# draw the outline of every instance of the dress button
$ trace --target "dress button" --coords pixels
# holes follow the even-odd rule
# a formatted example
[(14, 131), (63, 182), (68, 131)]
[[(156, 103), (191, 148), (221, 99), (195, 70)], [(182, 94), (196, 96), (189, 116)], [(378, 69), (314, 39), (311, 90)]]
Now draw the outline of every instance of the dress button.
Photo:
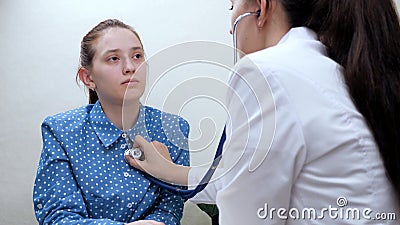
[(125, 149), (126, 145), (127, 144), (122, 144), (121, 147), (121, 149)]
[(128, 208), (132, 208), (133, 204), (132, 206), (132, 203), (128, 203), (127, 206)]
[(128, 172), (124, 172), (124, 177), (129, 177), (129, 173)]
[(37, 204), (37, 207), (39, 210), (43, 208), (42, 204)]
[(123, 133), (122, 136), (124, 138), (126, 138), (126, 133)]

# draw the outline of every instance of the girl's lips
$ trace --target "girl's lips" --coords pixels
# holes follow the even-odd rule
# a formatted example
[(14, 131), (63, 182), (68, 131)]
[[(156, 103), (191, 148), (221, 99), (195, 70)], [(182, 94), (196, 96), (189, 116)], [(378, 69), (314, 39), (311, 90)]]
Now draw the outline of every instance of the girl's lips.
[(138, 80), (134, 79), (129, 79), (125, 81), (121, 84), (129, 84), (127, 85), (131, 84), (138, 83)]

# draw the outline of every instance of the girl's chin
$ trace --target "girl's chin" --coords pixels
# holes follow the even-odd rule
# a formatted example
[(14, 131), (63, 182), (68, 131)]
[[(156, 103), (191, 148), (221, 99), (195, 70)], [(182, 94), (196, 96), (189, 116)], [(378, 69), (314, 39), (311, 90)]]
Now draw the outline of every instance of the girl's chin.
[(123, 98), (123, 102), (126, 103), (135, 103), (139, 101), (143, 94), (143, 92), (140, 92), (140, 94), (137, 90), (135, 91), (127, 91), (124, 96)]

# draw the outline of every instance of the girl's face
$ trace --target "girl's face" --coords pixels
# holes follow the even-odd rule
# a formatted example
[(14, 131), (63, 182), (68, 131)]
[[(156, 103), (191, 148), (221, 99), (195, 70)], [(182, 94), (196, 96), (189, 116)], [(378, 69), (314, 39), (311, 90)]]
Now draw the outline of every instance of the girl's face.
[(94, 42), (95, 54), (93, 58), (92, 67), (90, 72), (91, 78), (95, 84), (97, 94), (101, 102), (112, 104), (120, 103), (121, 105), (124, 101), (138, 101), (144, 92), (146, 83), (146, 67), (143, 48), (139, 39), (132, 31), (124, 28), (111, 28), (104, 31), (102, 36), (101, 36)]
[[(262, 38), (260, 38), (260, 32), (257, 26), (258, 16), (252, 15), (244, 18), (239, 22), (236, 28), (237, 34), (237, 48), (244, 53), (247, 54), (260, 50), (264, 48)], [(232, 12), (231, 19), (231, 28), (230, 33), (233, 34), (233, 29), (235, 20), (241, 15), (248, 12), (255, 12), (260, 9), (260, 6), (258, 5), (256, 0), (231, 0), (231, 4), (232, 4), (231, 8)]]

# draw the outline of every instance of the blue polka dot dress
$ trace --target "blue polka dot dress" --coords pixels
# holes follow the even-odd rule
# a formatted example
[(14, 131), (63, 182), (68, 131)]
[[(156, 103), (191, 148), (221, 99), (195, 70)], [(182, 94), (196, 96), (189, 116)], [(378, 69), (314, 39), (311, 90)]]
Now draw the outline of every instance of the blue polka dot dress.
[(123, 224), (139, 220), (154, 220), (170, 224), (180, 224), (183, 210), (183, 199), (153, 184), (139, 171), (127, 164), (124, 159), (124, 153), (128, 148), (127, 135), (133, 137), (139, 133), (149, 141), (157, 140), (168, 147), (173, 161), (178, 164), (189, 165), (188, 141), (189, 125), (183, 118), (146, 106), (141, 105), (138, 120), (134, 127), (126, 131), (121, 130), (111, 123), (105, 115), (98, 101), (96, 104), (83, 107), (46, 118), (42, 125), (43, 147), (36, 177), (33, 195), (34, 209), (39, 224)]

